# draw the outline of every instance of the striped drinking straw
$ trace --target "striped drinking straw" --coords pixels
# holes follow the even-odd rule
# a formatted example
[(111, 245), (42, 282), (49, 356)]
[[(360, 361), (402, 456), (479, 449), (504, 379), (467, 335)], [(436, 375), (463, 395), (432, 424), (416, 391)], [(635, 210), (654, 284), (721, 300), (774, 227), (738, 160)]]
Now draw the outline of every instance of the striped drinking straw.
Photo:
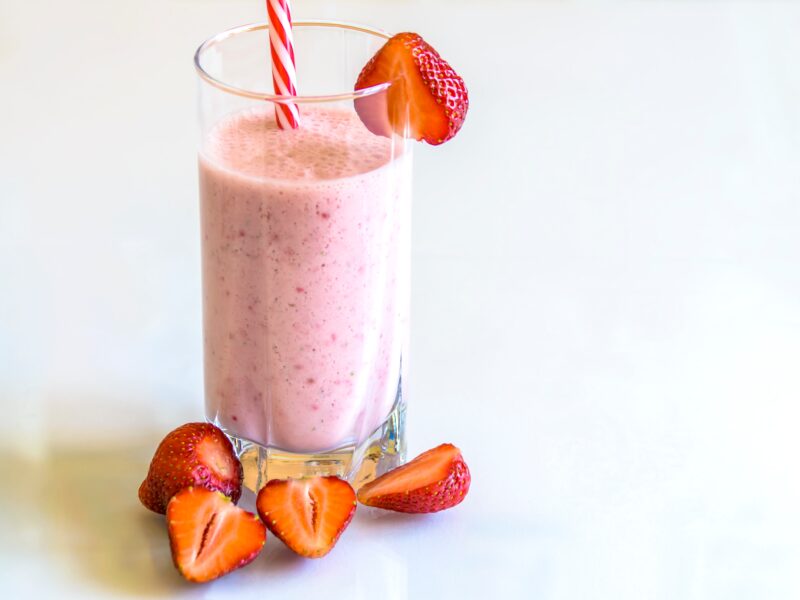
[[(296, 96), (296, 73), (292, 34), (291, 13), (288, 0), (267, 0), (271, 60), (272, 64), (272, 74), (274, 94), (284, 96)], [(275, 103), (276, 121), (280, 129), (296, 129), (299, 124), (299, 111), (296, 104)]]

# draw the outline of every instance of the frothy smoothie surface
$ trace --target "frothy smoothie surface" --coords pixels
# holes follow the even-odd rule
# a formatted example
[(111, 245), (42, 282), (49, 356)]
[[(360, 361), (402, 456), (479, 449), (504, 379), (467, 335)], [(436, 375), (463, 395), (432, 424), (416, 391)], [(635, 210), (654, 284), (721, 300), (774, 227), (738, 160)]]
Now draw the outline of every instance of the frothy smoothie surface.
[(285, 132), (276, 127), (271, 105), (230, 115), (210, 132), (199, 157), (203, 262), (205, 377), (207, 413), (233, 435), (264, 445), (294, 452), (319, 452), (361, 442), (386, 419), (396, 399), (407, 329), (410, 194), (407, 157), (392, 157), (390, 140), (369, 133), (352, 111), (302, 106), (300, 129)]
[(213, 129), (205, 147), (205, 154), (209, 160), (243, 175), (288, 180), (311, 181), (341, 178), (366, 173), (385, 165), (390, 159), (391, 144), (387, 138), (374, 135), (367, 130), (353, 111), (309, 106), (303, 108), (302, 127), (294, 130), (280, 130), (271, 116), (272, 107), (242, 112)]

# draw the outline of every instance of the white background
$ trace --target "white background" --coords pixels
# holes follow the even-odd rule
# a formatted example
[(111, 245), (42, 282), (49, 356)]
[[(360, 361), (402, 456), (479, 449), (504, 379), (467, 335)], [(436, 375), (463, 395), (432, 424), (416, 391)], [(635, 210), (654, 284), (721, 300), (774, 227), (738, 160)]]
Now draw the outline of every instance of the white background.
[(336, 18), (421, 33), (465, 76), (472, 97), (469, 118), (459, 137), (441, 148), (421, 148), (416, 156), (413, 275), (413, 369), (408, 420), (412, 455), (445, 440), (461, 446), (473, 473), (473, 488), (463, 506), (446, 513), (413, 519), (361, 511), (332, 554), (320, 562), (297, 559), (272, 538), (254, 565), (207, 586), (187, 585), (172, 568), (162, 520), (140, 507), (135, 494), (157, 440), (178, 423), (202, 418), (199, 244), (195, 164), (195, 80), (190, 57), (198, 43), (219, 29), (264, 18), (257, 0), (1, 1), (0, 15), (0, 596), (37, 597), (436, 598), (787, 599), (800, 597), (800, 410), (800, 3), (657, 2), (629, 3), (424, 1), (295, 2), (295, 16)]

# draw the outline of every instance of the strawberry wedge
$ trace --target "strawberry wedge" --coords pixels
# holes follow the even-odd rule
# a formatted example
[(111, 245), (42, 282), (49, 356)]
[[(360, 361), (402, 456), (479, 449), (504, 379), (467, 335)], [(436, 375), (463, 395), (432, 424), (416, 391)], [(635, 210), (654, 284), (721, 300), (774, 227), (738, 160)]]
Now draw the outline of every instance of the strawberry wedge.
[(195, 582), (205, 582), (215, 579), (249, 563), (260, 553), (266, 538), (266, 529), (257, 516), (235, 506), (228, 497), (221, 493), (200, 487), (189, 487), (176, 494), (170, 501), (167, 507), (166, 516), (173, 560), (176, 567), (187, 580)]
[(408, 513), (430, 513), (448, 509), (462, 502), (469, 490), (471, 479), (470, 473), (459, 449), (451, 444), (443, 444), (420, 455), (412, 461), (385, 474), (360, 488), (358, 494), (358, 500), (363, 504), (384, 509)]
[(272, 480), (258, 492), (256, 504), (259, 515), (270, 531), (296, 553), (307, 558), (318, 558), (327, 554), (334, 546), (354, 515), (356, 508), (355, 492), (347, 482), (334, 476), (318, 476), (302, 479)]
[(384, 83), (390, 83), (385, 100), (381, 94), (361, 98), (355, 101), (355, 108), (365, 126), (377, 135), (390, 136), (392, 132), (436, 145), (442, 144), (455, 136), (462, 126), (469, 107), (468, 93), (463, 80), (443, 58), (419, 34), (406, 32), (395, 35), (372, 57), (362, 70), (355, 85), (356, 91)]

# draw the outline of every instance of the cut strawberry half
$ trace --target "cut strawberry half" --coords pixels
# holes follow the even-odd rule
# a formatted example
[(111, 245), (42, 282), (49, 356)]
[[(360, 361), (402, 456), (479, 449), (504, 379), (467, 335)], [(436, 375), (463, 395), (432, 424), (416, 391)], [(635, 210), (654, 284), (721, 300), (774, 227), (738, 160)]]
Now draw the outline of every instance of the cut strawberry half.
[(266, 529), (257, 516), (235, 506), (228, 497), (221, 493), (200, 487), (188, 487), (172, 497), (167, 507), (166, 516), (173, 561), (178, 570), (187, 580), (195, 582), (206, 582), (217, 578), (249, 563), (260, 553), (266, 538)]
[(365, 505), (406, 513), (429, 513), (444, 510), (457, 505), (464, 499), (469, 490), (471, 479), (470, 473), (459, 449), (451, 444), (443, 444), (420, 455), (412, 461), (385, 474), (360, 488), (358, 494), (358, 500)]
[(217, 490), (228, 496), (236, 503), (240, 497), (243, 474), (242, 468), (230, 441), (220, 429), (209, 423), (187, 423), (170, 432), (159, 445), (152, 459), (147, 476), (140, 486), (138, 496), (143, 505), (154, 512), (164, 514), (168, 503), (172, 496), (184, 488), (191, 486), (201, 486), (211, 490)]
[(389, 136), (392, 132), (436, 145), (446, 142), (458, 132), (464, 121), (469, 105), (468, 93), (463, 80), (437, 52), (416, 33), (400, 33), (391, 38), (369, 61), (362, 70), (354, 88), (358, 90), (386, 83), (391, 84), (385, 94), (379, 93), (356, 99), (355, 108), (361, 119), (370, 131), (379, 135)]
[(356, 509), (356, 497), (353, 488), (344, 480), (331, 476), (318, 476), (304, 479), (271, 480), (258, 493), (256, 504), (259, 515), (270, 531), (280, 539), (292, 550), (298, 554), (310, 558), (322, 557), (331, 550), (351, 520)]

